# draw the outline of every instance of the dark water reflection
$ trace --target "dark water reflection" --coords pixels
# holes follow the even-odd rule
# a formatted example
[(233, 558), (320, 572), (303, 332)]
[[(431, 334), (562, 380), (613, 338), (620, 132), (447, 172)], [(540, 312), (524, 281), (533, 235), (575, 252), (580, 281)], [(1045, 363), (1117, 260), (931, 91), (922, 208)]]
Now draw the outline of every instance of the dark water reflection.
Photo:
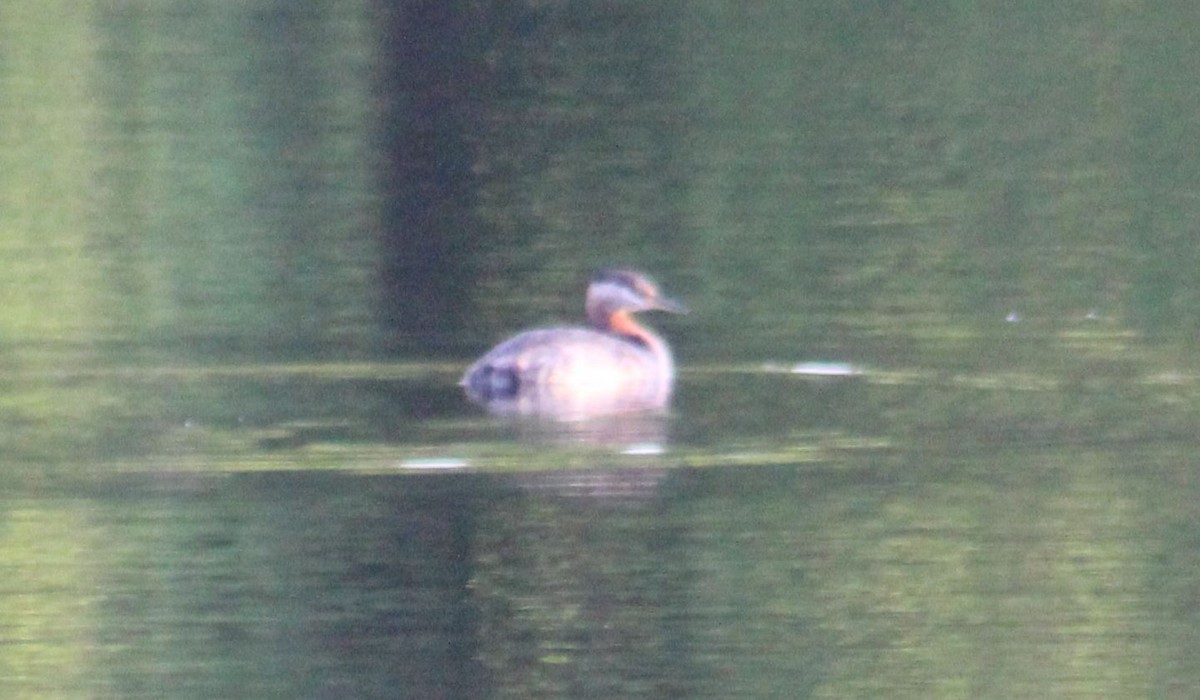
[(5, 648), (0, 686), (9, 694), (87, 695), (201, 697), (509, 697), (578, 695), (612, 697), (802, 697), (818, 691), (838, 696), (1166, 695), (1193, 682), (1196, 633), (1192, 571), (1200, 552), (1194, 530), (1196, 487), (1190, 455), (1161, 449), (1024, 451), (949, 461), (885, 456), (823, 464), (671, 470), (621, 469), (547, 474), (382, 476), (282, 473), (218, 476), (148, 473), (108, 479), (81, 492), (65, 487), (0, 498)]
[(455, 385), (458, 369), (401, 365), (251, 366), (72, 375), (23, 381), (96, 395), (117, 385), (155, 400), (112, 421), (138, 430), (102, 434), (130, 440), (93, 455), (96, 435), (78, 435), (59, 452), (30, 452), (44, 467), (9, 461), (0, 502), (0, 609), (5, 631), (0, 689), (5, 694), (160, 696), (165, 686), (177, 697), (512, 697), (578, 695), (618, 697), (1152, 695), (1200, 687), (1192, 660), (1198, 645), (1194, 574), (1199, 555), (1193, 377), (1096, 370), (1087, 361), (1054, 374), (869, 369), (853, 377), (817, 380), (769, 369), (685, 367), (665, 440), (630, 444), (627, 431), (501, 422), (470, 406)]
[(3, 596), (13, 636), (4, 675), (11, 694), (72, 692), (129, 697), (289, 697), (397, 697), (464, 697), (472, 679), (473, 624), (467, 598), (472, 510), (458, 483), (429, 480), (401, 494), (365, 480), (280, 477), (195, 478), (154, 474), (111, 482), (109, 493), (5, 502), (8, 595)]

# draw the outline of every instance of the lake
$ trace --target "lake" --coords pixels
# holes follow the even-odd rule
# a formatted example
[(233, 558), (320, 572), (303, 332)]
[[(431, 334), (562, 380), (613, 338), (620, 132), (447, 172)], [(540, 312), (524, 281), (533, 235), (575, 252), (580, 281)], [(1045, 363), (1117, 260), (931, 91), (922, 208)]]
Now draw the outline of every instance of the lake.
[[(1200, 688), (1199, 508), (1200, 272), (1196, 9), (1116, 2), (1015, 7), (971, 3), (407, 2), (255, 0), (247, 3), (16, 3), (0, 13), (0, 197), (0, 693), (7, 697), (415, 697), (1194, 697)], [(467, 401), (457, 383), (465, 366), (497, 341), (525, 327), (580, 322), (587, 276), (609, 264), (643, 268), (692, 312), (645, 317), (672, 344), (680, 371), (670, 412), (565, 422), (494, 417)]]

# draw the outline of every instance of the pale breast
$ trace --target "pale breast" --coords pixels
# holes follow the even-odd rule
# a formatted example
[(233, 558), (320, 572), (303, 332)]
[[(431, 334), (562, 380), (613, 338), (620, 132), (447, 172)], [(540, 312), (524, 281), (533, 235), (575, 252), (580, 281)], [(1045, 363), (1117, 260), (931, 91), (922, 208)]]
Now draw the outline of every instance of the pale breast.
[(584, 328), (554, 328), (522, 333), (497, 346), (468, 369), (462, 382), (472, 399), (503, 413), (598, 413), (662, 408), (668, 403), (673, 383), (673, 366), (668, 350), (656, 337), (644, 342)]

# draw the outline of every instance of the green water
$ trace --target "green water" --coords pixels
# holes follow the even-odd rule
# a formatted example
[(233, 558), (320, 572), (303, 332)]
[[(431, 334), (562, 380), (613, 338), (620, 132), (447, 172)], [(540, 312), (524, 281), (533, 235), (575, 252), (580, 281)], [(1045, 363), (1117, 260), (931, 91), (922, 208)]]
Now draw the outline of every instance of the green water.
[[(0, 695), (7, 697), (1194, 697), (1200, 689), (1195, 573), (1200, 554), (1196, 426), (1200, 417), (1198, 168), (1197, 9), (1109, 1), (1089, 4), (614, 2), (445, 3), (255, 2), (10, 3), (0, 10), (0, 623)], [(681, 371), (670, 416), (558, 424), (496, 421), (466, 402), (455, 382), (470, 359), (518, 328), (579, 319), (583, 284), (592, 268), (615, 263), (643, 267), (693, 312), (650, 321), (672, 342)], [(792, 371), (814, 361), (854, 372), (826, 378)]]

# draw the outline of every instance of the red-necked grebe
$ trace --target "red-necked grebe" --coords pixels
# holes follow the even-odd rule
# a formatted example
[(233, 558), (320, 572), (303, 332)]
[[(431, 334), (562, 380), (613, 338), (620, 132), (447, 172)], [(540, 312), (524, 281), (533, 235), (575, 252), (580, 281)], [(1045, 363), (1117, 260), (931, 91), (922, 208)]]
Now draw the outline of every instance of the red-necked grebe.
[(685, 306), (660, 294), (656, 286), (645, 275), (629, 270), (607, 270), (594, 275), (587, 290), (586, 312), (590, 327), (556, 327), (523, 332), (499, 344), (468, 368), (460, 383), (470, 398), (499, 413), (536, 414), (574, 416), (666, 408), (674, 384), (674, 365), (669, 346), (659, 337), (634, 319), (634, 313), (652, 310), (685, 313)]

